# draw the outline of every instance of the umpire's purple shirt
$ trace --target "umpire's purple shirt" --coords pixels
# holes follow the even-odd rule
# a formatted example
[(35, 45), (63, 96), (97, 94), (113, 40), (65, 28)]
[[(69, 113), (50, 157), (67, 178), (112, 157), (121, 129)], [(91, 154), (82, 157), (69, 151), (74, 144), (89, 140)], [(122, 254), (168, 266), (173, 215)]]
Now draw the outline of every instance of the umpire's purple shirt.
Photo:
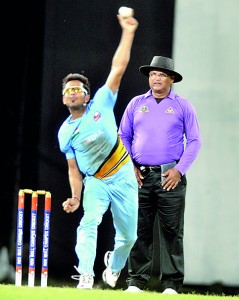
[(171, 90), (167, 97), (162, 100), (158, 103), (152, 95), (151, 89), (145, 94), (136, 96), (128, 104), (122, 118), (119, 129), (119, 133), (123, 142), (134, 161), (141, 165), (155, 166), (175, 161), (179, 161), (175, 168), (183, 175), (185, 174), (195, 159), (201, 147), (201, 140), (199, 127), (195, 109), (189, 101), (177, 95)]

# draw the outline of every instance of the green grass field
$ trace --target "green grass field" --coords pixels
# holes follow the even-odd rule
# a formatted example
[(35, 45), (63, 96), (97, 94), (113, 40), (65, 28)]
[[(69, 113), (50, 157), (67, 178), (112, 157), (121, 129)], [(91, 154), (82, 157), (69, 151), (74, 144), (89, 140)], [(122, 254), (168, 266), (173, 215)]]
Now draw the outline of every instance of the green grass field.
[(209, 295), (189, 294), (167, 295), (163, 295), (157, 292), (153, 292), (145, 291), (142, 293), (128, 293), (121, 290), (96, 289), (88, 290), (79, 290), (79, 289), (66, 286), (60, 287), (53, 287), (49, 286), (44, 288), (37, 286), (33, 287), (23, 286), (18, 287), (14, 285), (10, 284), (0, 284), (0, 300), (50, 300), (54, 299), (59, 300), (77, 299), (90, 300), (104, 300), (108, 299), (113, 300), (152, 300), (167, 299), (175, 300), (173, 299), (183, 300), (226, 300), (239, 299), (239, 296), (229, 296)]

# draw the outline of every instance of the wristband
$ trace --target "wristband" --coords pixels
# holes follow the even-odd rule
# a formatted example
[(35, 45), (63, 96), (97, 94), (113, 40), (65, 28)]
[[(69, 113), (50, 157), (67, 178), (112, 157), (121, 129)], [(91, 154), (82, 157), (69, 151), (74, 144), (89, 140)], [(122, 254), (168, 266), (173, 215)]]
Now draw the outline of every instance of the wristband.
[(73, 195), (72, 199), (77, 199), (80, 203), (80, 199), (78, 197), (74, 196)]

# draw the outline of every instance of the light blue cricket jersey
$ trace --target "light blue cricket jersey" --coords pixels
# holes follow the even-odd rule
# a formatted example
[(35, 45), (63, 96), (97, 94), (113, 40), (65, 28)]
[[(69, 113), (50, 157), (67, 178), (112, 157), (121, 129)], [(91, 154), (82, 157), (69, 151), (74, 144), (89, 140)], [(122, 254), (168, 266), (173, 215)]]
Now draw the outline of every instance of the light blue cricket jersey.
[(94, 175), (97, 170), (111, 151), (115, 144), (117, 139), (117, 127), (113, 110), (115, 105), (118, 93), (113, 94), (107, 85), (103, 85), (96, 93), (93, 99), (89, 103), (85, 112), (82, 117), (71, 121), (71, 115), (64, 121), (59, 130), (58, 134), (58, 138), (60, 149), (66, 155), (66, 159), (76, 158), (79, 169), (85, 174), (90, 175)]

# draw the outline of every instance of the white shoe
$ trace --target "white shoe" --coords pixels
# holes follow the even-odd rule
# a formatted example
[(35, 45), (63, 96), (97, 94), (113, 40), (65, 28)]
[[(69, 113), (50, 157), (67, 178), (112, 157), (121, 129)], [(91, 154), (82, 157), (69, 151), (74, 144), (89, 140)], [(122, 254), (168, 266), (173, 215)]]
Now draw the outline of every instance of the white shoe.
[(109, 260), (112, 253), (112, 251), (107, 251), (104, 256), (104, 263), (107, 268), (109, 265)]
[(139, 292), (143, 292), (144, 291), (140, 289), (136, 286), (130, 286), (124, 291), (127, 292), (137, 292), (135, 293)]
[[(71, 278), (75, 280), (79, 280), (79, 282), (77, 286), (77, 288), (82, 289), (92, 289), (93, 287), (94, 282), (94, 278), (93, 275), (84, 274), (80, 274), (78, 275), (72, 275)], [(73, 267), (79, 272), (76, 266)]]
[(170, 288), (166, 288), (162, 293), (163, 294), (178, 294), (174, 289)]
[(93, 276), (91, 275), (80, 275), (79, 281), (79, 285), (78, 283), (77, 288), (82, 289), (91, 289), (93, 288), (94, 280)]
[(112, 272), (113, 271), (109, 268), (111, 267), (107, 267), (104, 271), (102, 275), (102, 277), (103, 281), (111, 287), (114, 288), (116, 285), (116, 283), (120, 275), (120, 272), (116, 273)]
[(103, 273), (102, 276), (103, 281), (111, 287), (114, 288), (119, 277), (121, 272), (114, 273), (109, 266), (109, 260), (110, 256), (112, 253), (111, 251), (107, 251), (105, 254), (104, 259), (104, 263), (106, 267), (106, 268)]

